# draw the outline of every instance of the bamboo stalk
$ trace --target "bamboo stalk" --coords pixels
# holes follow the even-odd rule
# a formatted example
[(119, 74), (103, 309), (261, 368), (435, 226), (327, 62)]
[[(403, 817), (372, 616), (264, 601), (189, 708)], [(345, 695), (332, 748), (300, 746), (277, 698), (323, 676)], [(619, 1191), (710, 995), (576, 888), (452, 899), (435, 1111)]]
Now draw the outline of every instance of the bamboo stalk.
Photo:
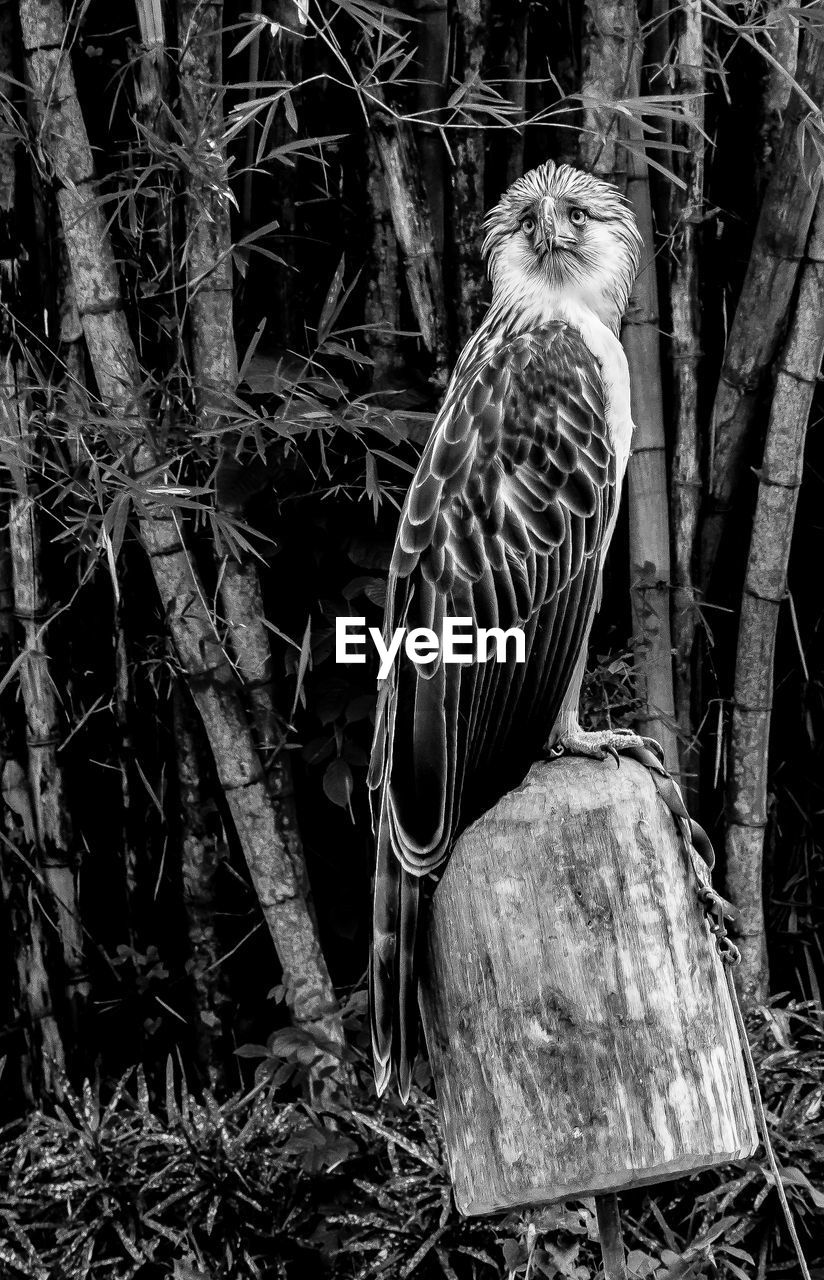
[(242, 703), (239, 685), (206, 605), (202, 584), (184, 545), (174, 504), (162, 500), (166, 476), (139, 398), (140, 378), (135, 352), (121, 306), (115, 261), (99, 204), (92, 198), (94, 178), (92, 158), (69, 60), (63, 51), (65, 21), (59, 0), (20, 0), (20, 13), (29, 82), (40, 119), (41, 144), (59, 185), (58, 199), (86, 341), (101, 398), (115, 417), (129, 422), (140, 440), (132, 456), (137, 481), (135, 497), (141, 541), (148, 555), (166, 621), (209, 740), (218, 775), (269, 931), (281, 961), (288, 1004), (295, 1023), (336, 1046), (344, 1045), (338, 1006), (313, 923), (275, 820), (264, 771)]
[(279, 840), (290, 862), (308, 912), (316, 926), (313, 898), (297, 817), (291, 763), (284, 747), (284, 730), (275, 704), (271, 650), (268, 635), (261, 621), (265, 616), (259, 576), (254, 565), (227, 557), (222, 567), (220, 591), (225, 614), (229, 620), (228, 639), (236, 669), (240, 674), (255, 733), (255, 741), (263, 766)]
[(187, 296), (193, 367), (199, 411), (211, 425), (219, 421), (229, 395), (236, 393), (237, 363), (232, 316), (232, 266), (226, 161), (222, 146), (223, 108), (220, 74), (220, 48), (223, 8), (222, 0), (181, 0), (179, 9), (180, 61), (179, 70), (183, 116), (192, 146), (202, 147), (214, 156), (215, 174), (201, 174), (200, 167), (192, 166), (187, 176), (187, 232), (186, 259), (188, 270)]
[(397, 240), (400, 247), (411, 304), (425, 347), (432, 357), (434, 366), (433, 381), (445, 385), (448, 371), (448, 343), (445, 324), (446, 308), (441, 266), (435, 254), (431, 219), (421, 177), (420, 161), (414, 139), (408, 126), (381, 107), (383, 93), (379, 84), (373, 81), (368, 87), (373, 101), (370, 113), (370, 123), (381, 164), (388, 204)]
[[(19, 1057), (21, 1084), (25, 1098), (33, 1104), (60, 1091), (66, 1065), (65, 1048), (55, 1012), (46, 934), (36, 875), (36, 828), (28, 775), (20, 761), (11, 690), (4, 693), (0, 726), (0, 782), (3, 843), (0, 849), (0, 891), (3, 903), (3, 926), (14, 965), (11, 998), (12, 1008), (24, 1040)], [(12, 561), (8, 535), (8, 511), (5, 501), (0, 521), (0, 676), (5, 676), (16, 654)]]
[(678, 749), (675, 724), (670, 617), (670, 543), (658, 300), (649, 176), (641, 129), (633, 120), (628, 127), (631, 149), (622, 144), (618, 115), (609, 104), (628, 94), (638, 95), (640, 84), (641, 35), (634, 0), (610, 0), (603, 4), (588, 4), (585, 9), (583, 98), (584, 128), (580, 145), (581, 159), (595, 174), (625, 188), (643, 239), (641, 264), (621, 335), (629, 366), (632, 411), (635, 427), (628, 471), (628, 501), (633, 622), (638, 644), (636, 657), (642, 706), (638, 719), (641, 731), (661, 742), (668, 769), (678, 769)]
[[(19, 271), (22, 252), (17, 224), (18, 185), (16, 178), (16, 155), (17, 145), (12, 129), (4, 128), (0, 133), (0, 295), (9, 308), (0, 308), (0, 339), (4, 359), (9, 353), (10, 346), (14, 339), (11, 303), (20, 300), (8, 295), (19, 293)], [(15, 64), (16, 35), (13, 9), (9, 3), (0, 3), (0, 70), (4, 95), (11, 95), (14, 91), (13, 86), (19, 71)]]
[[(66, 1054), (56, 1012), (42, 898), (46, 891), (38, 885), (37, 831), (27, 770), (21, 761), (22, 731), (12, 686), (0, 696), (0, 835), (0, 892), (3, 904), (3, 927), (14, 969), (10, 1005), (23, 1036), (19, 1056), (21, 1088), (26, 1099), (33, 1104), (60, 1091), (66, 1067)], [(20, 369), (18, 337), (14, 321), (30, 304), (22, 298), (22, 268), (26, 256), (20, 237), (15, 135), (10, 131), (0, 131), (0, 344), (4, 417), (17, 421)], [(5, 677), (17, 655), (13, 566), (10, 539), (10, 496), (14, 477), (3, 467), (0, 501), (0, 676)], [(0, 73), (9, 78), (5, 91), (17, 82), (15, 14), (11, 5), (3, 2), (0, 6)]]
[[(167, 165), (157, 159), (157, 143), (167, 143), (170, 135), (169, 109), (173, 88), (164, 13), (166, 0), (134, 0), (142, 47), (135, 80), (135, 116), (139, 126), (136, 151), (144, 166), (153, 165), (154, 179), (144, 190), (139, 201), (135, 250), (142, 274), (166, 286), (171, 280), (170, 255), (174, 177)], [(129, 667), (128, 602), (122, 598), (114, 598), (112, 614), (113, 648), (113, 706), (117, 737), (117, 761), (120, 775), (122, 866), (130, 942), (138, 950), (145, 948), (148, 901), (145, 848), (135, 795), (135, 745), (132, 738), (131, 721), (134, 689)], [(74, 292), (70, 266), (66, 263), (67, 288)], [(80, 342), (83, 346), (83, 328), (77, 315)], [(82, 442), (82, 417), (78, 417), (78, 434)], [(168, 349), (168, 340), (165, 334), (160, 345)]]
[(25, 713), (29, 784), (33, 804), (39, 868), (55, 905), (58, 938), (64, 966), (67, 1000), (75, 1038), (81, 1034), (83, 1011), (91, 992), (84, 960), (84, 944), (78, 892), (79, 861), (72, 829), (62, 769), (56, 752), (60, 739), (60, 718), (57, 697), (43, 638), (43, 625), (51, 614), (41, 570), (42, 554), (38, 502), (28, 479), (31, 451), (23, 367), (11, 369), (11, 393), (6, 402), (5, 429), (18, 448), (20, 464), (15, 477), (16, 494), (10, 501), (9, 530), (15, 617), (22, 631), (25, 660), (19, 668), (20, 689)]
[(627, 190), (643, 239), (641, 265), (621, 334), (630, 370), (631, 403), (635, 430), (627, 473), (630, 555), (634, 628), (641, 645), (637, 655), (642, 706), (638, 719), (641, 731), (657, 740), (663, 749), (666, 766), (673, 772), (679, 769), (678, 739), (676, 734), (670, 613), (671, 589), (669, 507), (661, 364), (659, 313), (649, 178), (640, 131), (634, 131), (637, 150), (630, 154)]
[[(168, 51), (162, 0), (134, 0), (143, 48), (136, 81), (136, 99), (137, 119), (147, 134), (167, 142), (170, 131), (167, 113), (172, 96), (171, 66)], [(171, 194), (173, 187), (172, 174), (162, 171), (152, 184), (149, 198), (146, 202), (146, 225), (140, 246), (142, 257), (155, 258), (154, 271), (159, 274), (167, 272), (172, 214)], [(141, 134), (139, 146), (148, 162), (151, 146)]]
[(443, 261), (444, 237), (446, 169), (444, 148), (440, 133), (433, 121), (447, 99), (447, 70), (450, 40), (448, 7), (447, 0), (413, 0), (412, 10), (417, 21), (410, 31), (410, 41), (417, 46), (415, 93), (416, 110), (424, 116), (417, 132), (422, 178), (426, 194), (432, 233), (433, 251), (439, 263)]
[(370, 134), (367, 161), (367, 193), (371, 233), (370, 271), (364, 309), (364, 320), (367, 327), (365, 335), (368, 351), (373, 363), (373, 384), (377, 388), (393, 385), (398, 357), (396, 333), (401, 329), (400, 304), (400, 268), (398, 249), (375, 142)]
[(117, 751), (120, 780), (121, 806), (120, 820), (122, 847), (122, 869), (128, 917), (128, 928), (131, 945), (139, 950), (142, 940), (142, 920), (140, 848), (135, 839), (138, 813), (133, 790), (133, 763), (135, 751), (130, 722), (134, 691), (129, 669), (129, 660), (124, 603), (122, 599), (114, 604), (113, 617), (113, 663), (114, 667), (113, 710), (117, 736)]
[(211, 1088), (217, 1087), (225, 1075), (220, 1046), (222, 1032), (219, 1011), (228, 1001), (215, 914), (219, 891), (216, 880), (221, 863), (228, 859), (228, 847), (220, 816), (209, 792), (208, 775), (196, 719), (196, 712), (186, 691), (178, 685), (174, 694), (173, 707), (181, 830), (181, 865), (183, 885), (183, 905), (186, 918), (190, 960), (189, 969), (195, 1004), (195, 1038), (198, 1063)]
[[(799, 128), (810, 110), (798, 92), (793, 92), (785, 118), (779, 154), (763, 201), (746, 275), (728, 339), (712, 412), (709, 475), (709, 495), (701, 532), (701, 586), (707, 589), (739, 487), (745, 472), (746, 456), (764, 382), (769, 375), (786, 323), (815, 204), (817, 179), (811, 182), (809, 175), (818, 172), (813, 145), (807, 139), (803, 157), (799, 154)], [(798, 84), (816, 101), (824, 99), (824, 45), (811, 30), (802, 39), (797, 76)]]
[(674, 131), (674, 141), (687, 149), (672, 152), (673, 170), (685, 185), (684, 191), (672, 184), (669, 213), (672, 241), (670, 285), (673, 412), (674, 434), (671, 487), (674, 592), (672, 613), (676, 715), (681, 734), (681, 767), (685, 783), (697, 766), (697, 754), (693, 747), (692, 666), (694, 641), (698, 616), (693, 575), (701, 495), (699, 408), (699, 372), (702, 354), (698, 247), (703, 210), (704, 162), (704, 57), (702, 0), (682, 0), (676, 19), (674, 79), (673, 91), (682, 95), (685, 123)]
[[(272, 203), (271, 216), (277, 219), (279, 240), (278, 253), (285, 265), (275, 267), (272, 277), (273, 294), (271, 312), (278, 342), (287, 350), (305, 341), (305, 322), (300, 285), (300, 263), (297, 249), (299, 185), (299, 168), (285, 165), (277, 165), (277, 181), (271, 193)], [(303, 77), (304, 39), (305, 27), (302, 22), (299, 4), (294, 0), (268, 0), (267, 12), (277, 23), (277, 32), (272, 41), (271, 55), (274, 59), (274, 78), (286, 83), (299, 85)], [(280, 108), (273, 119), (270, 136), (273, 149), (291, 142), (296, 136), (284, 110)], [(249, 212), (252, 217), (252, 185), (255, 175), (249, 174)]]
[[(669, 0), (645, 0), (642, 10), (645, 16), (644, 53), (644, 84), (649, 93), (659, 94), (667, 91), (676, 72), (674, 62), (676, 56), (677, 30), (680, 14), (680, 3), (671, 4)], [(669, 208), (673, 184), (659, 171), (652, 169), (650, 176), (654, 224), (659, 232), (666, 228), (668, 234), (671, 229)], [(668, 117), (655, 120), (655, 137), (658, 161), (665, 167), (673, 167), (673, 140), (676, 123)], [(662, 315), (668, 315), (668, 296), (667, 292)]]
[(24, 1097), (33, 1104), (60, 1095), (66, 1074), (66, 1053), (55, 1010), (46, 931), (40, 890), (35, 873), (34, 822), (27, 776), (18, 759), (7, 753), (7, 742), (1, 741), (2, 759), (3, 834), (6, 842), (0, 855), (0, 892), (3, 902), (4, 928), (12, 951), (15, 974), (12, 1002), (21, 1025), (24, 1041), (20, 1054), (20, 1076)]
[(799, 27), (792, 19), (793, 0), (764, 0), (764, 23), (771, 36), (773, 55), (787, 74), (783, 74), (773, 63), (766, 62), (763, 71), (764, 80), (760, 103), (760, 125), (761, 149), (759, 169), (759, 194), (762, 193), (779, 154), (784, 115), (790, 99), (791, 86), (789, 78), (795, 75), (798, 57)]
[(582, 130), (579, 140), (579, 164), (625, 191), (627, 183), (627, 152), (620, 142), (620, 118), (611, 105), (615, 100), (627, 96), (635, 63), (638, 39), (637, 16), (634, 5), (630, 0), (585, 0), (583, 16), (581, 97), (582, 101)]
[(144, 53), (138, 66), (137, 87), (137, 105), (139, 117), (148, 128), (156, 128), (163, 109), (170, 99), (170, 70), (162, 5), (159, 0), (134, 0)]
[(727, 797), (727, 892), (741, 915), (737, 940), (743, 960), (736, 979), (747, 1003), (761, 1002), (768, 993), (768, 973), (762, 883), (764, 835), (767, 817), (767, 790), (775, 644), (779, 613), (786, 594), (788, 566), (811, 407), (824, 355), (824, 202), (820, 197), (805, 261), (801, 268), (797, 304), (778, 366), (758, 484), (758, 494), (752, 528), (739, 625), (730, 742), (730, 770)]
[[(252, 223), (252, 201), (255, 153), (255, 122), (251, 118), (246, 129), (245, 154), (245, 170), (243, 176), (242, 196), (240, 206), (241, 220), (244, 230), (250, 230)], [(254, 101), (257, 95), (257, 86), (260, 74), (260, 47), (263, 32), (259, 32), (257, 37), (251, 41), (248, 50), (248, 72), (247, 76), (249, 100)], [(252, 0), (252, 6), (248, 16), (254, 23), (260, 19), (262, 5), (260, 0)]]
[[(201, 182), (192, 174), (189, 180), (187, 212), (190, 329), (196, 402), (203, 426), (219, 428), (229, 399), (237, 390), (238, 374), (233, 325), (231, 231), (227, 199), (214, 182)], [(310, 887), (293, 804), (289, 762), (274, 763), (282, 748), (283, 738), (274, 701), (271, 651), (257, 566), (250, 558), (239, 559), (229, 555), (221, 566), (220, 591), (228, 641), (248, 699), (257, 742), (270, 786), (274, 816), (305, 899), (310, 902)], [(221, 58), (222, 2), (215, 0), (205, 6), (201, 0), (182, 0), (180, 14), (182, 45), (180, 76), (185, 119), (191, 135), (207, 139), (215, 154), (225, 163), (222, 146), (223, 114), (221, 91)]]
[[(522, 122), (526, 116), (527, 72), (529, 14), (528, 0), (517, 0), (507, 5), (502, 16), (505, 42), (504, 62), (508, 73), (508, 79), (504, 91), (515, 108)], [(506, 185), (510, 185), (524, 173), (525, 131), (520, 127), (506, 136), (507, 156), (505, 174)]]
[(67, 444), (74, 466), (81, 466), (84, 460), (81, 442), (82, 427), (85, 411), (84, 393), (86, 384), (85, 353), (82, 326), (77, 308), (69, 263), (61, 227), (52, 210), (55, 223), (54, 249), (57, 260), (56, 286), (59, 333), (58, 354), (62, 367), (62, 412), (70, 432)]
[[(449, 245), (454, 286), (454, 305), (457, 345), (460, 350), (477, 328), (485, 303), (485, 278), (481, 260), (481, 246), (483, 242), (485, 147), (485, 130), (481, 127), (462, 127), (455, 131), (452, 146), (454, 160), (451, 171), (451, 197), (449, 211)], [(470, 83), (480, 76), (485, 53), (489, 6), (486, 0), (455, 0), (454, 12), (455, 74), (463, 83)]]

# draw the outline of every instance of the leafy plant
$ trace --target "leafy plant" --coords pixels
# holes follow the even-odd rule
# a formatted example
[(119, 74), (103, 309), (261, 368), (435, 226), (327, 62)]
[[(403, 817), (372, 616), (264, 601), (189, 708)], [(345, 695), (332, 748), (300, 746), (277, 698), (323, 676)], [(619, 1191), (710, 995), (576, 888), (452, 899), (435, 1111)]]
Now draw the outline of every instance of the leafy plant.
[[(581, 1201), (487, 1219), (460, 1219), (454, 1208), (432, 1093), (423, 1071), (409, 1107), (374, 1097), (365, 1055), (364, 993), (355, 991), (345, 1009), (353, 1048), (353, 1091), (341, 1109), (317, 1111), (304, 1102), (284, 1100), (283, 1090), (306, 1078), (308, 1057), (291, 1031), (240, 1051), (259, 1060), (255, 1088), (225, 1100), (192, 1097), (182, 1071), (168, 1060), (164, 1097), (152, 1102), (140, 1069), (123, 1076), (106, 1101), (88, 1083), (79, 1095), (66, 1087), (61, 1102), (0, 1133), (0, 1260), (10, 1280), (84, 1280), (103, 1276), (126, 1280), (169, 1276), (218, 1280), (256, 1276), (436, 1279), (489, 1280), (493, 1277), (587, 1280), (597, 1274), (599, 1254), (593, 1202)], [(702, 1275), (747, 1280), (757, 1265), (760, 1275), (785, 1274), (791, 1258), (770, 1175), (758, 1157), (623, 1197), (629, 1273), (638, 1280), (684, 1280)], [(813, 1263), (820, 1248), (824, 1198), (824, 1017), (818, 1006), (791, 1004), (763, 1009), (752, 1024), (752, 1043), (785, 1186)]]

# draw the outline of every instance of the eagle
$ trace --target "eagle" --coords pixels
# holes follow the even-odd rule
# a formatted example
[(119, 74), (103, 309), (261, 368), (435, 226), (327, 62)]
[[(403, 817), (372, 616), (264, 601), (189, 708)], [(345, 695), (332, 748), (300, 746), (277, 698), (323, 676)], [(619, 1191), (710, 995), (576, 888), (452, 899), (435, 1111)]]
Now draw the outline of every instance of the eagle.
[(377, 1090), (382, 1094), (394, 1076), (402, 1101), (408, 1100), (418, 1044), (417, 966), (426, 893), (437, 882), (459, 834), (523, 777), (536, 758), (567, 752), (597, 757), (645, 741), (626, 731), (583, 732), (577, 717), (589, 635), (599, 601), (605, 556), (613, 533), (633, 430), (627, 363), (617, 334), (638, 269), (641, 240), (631, 209), (615, 187), (573, 167), (548, 161), (516, 180), (486, 217), (483, 252), (492, 286), (490, 309), (460, 355), (403, 506), (389, 570), (384, 625), (386, 638), (399, 627), (442, 633), (444, 618), (469, 618), (473, 627), (523, 630), (524, 662), (417, 660), (400, 650), (386, 679), (380, 685), (368, 780), (377, 850), (369, 979), (371, 1036)]

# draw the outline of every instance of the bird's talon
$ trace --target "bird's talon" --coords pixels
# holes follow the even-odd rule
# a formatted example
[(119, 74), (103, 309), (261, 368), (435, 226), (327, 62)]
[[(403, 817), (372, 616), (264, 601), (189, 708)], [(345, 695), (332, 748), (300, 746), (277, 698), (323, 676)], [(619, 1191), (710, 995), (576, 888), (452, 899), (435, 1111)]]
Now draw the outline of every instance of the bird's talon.
[(658, 741), (650, 737), (641, 736), (641, 740), (647, 750), (657, 757), (661, 764), (664, 765), (664, 756), (663, 749)]

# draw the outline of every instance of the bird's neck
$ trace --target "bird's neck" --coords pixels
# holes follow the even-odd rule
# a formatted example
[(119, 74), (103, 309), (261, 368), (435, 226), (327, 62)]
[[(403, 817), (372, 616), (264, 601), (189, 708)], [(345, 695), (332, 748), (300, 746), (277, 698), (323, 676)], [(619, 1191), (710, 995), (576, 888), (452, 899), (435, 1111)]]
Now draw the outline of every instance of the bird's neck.
[(582, 330), (593, 325), (605, 328), (616, 337), (620, 330), (621, 315), (610, 300), (601, 293), (591, 294), (565, 288), (532, 290), (527, 294), (517, 289), (509, 289), (503, 285), (493, 289), (493, 297), (486, 321), (512, 335), (528, 331), (558, 321), (569, 323)]

